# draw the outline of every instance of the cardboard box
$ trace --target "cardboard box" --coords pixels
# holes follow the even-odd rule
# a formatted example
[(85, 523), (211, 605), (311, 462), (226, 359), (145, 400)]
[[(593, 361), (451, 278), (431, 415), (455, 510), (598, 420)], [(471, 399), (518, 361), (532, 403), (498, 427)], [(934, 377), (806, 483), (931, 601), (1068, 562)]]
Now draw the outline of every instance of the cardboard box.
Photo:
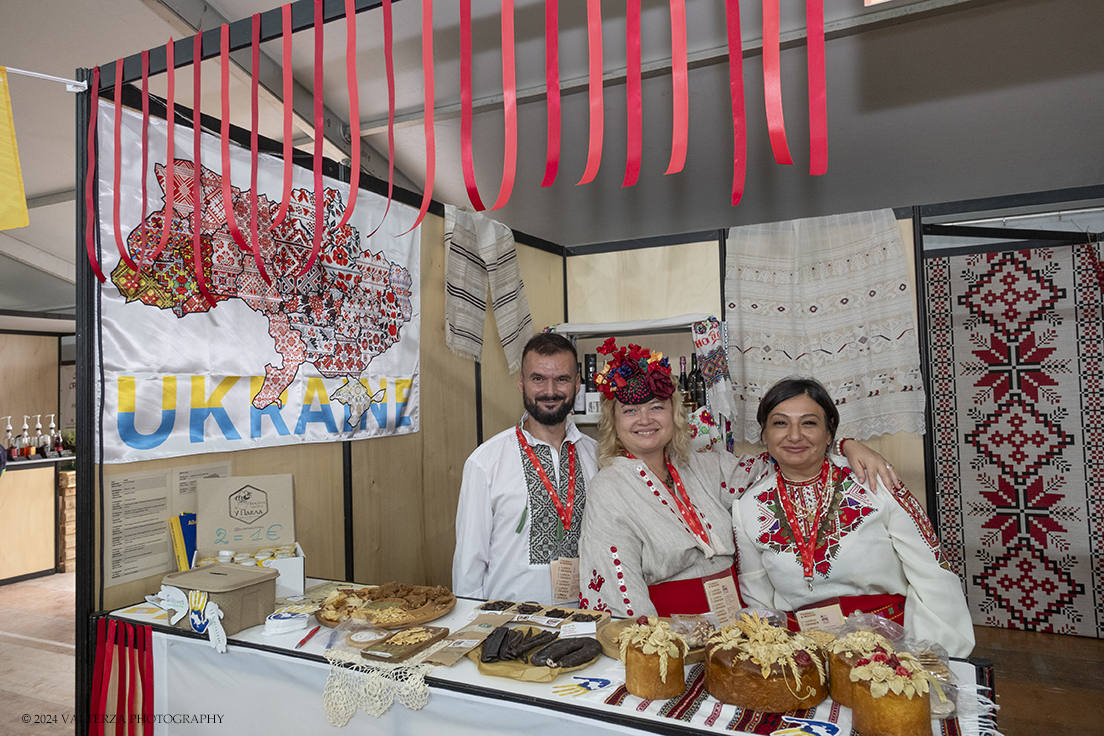
[[(251, 552), (261, 548), (295, 544), (294, 481), (292, 474), (281, 475), (205, 478), (196, 480), (197, 504), (197, 553), (202, 549), (202, 556), (217, 556), (218, 550), (231, 549), (237, 552)], [(304, 553), (297, 544), (297, 557), (277, 561), (275, 568), (281, 572), (277, 585), (280, 596), (302, 595), (305, 585)]]
[[(280, 573), (276, 569), (225, 564), (216, 564), (205, 567), (167, 574), (162, 579), (162, 584), (175, 587), (187, 594), (192, 590), (206, 591), (209, 595), (209, 600), (217, 604), (223, 613), (222, 626), (228, 637), (243, 629), (262, 624), (275, 608), (276, 580)], [(192, 629), (187, 615), (176, 624), (177, 628)]]

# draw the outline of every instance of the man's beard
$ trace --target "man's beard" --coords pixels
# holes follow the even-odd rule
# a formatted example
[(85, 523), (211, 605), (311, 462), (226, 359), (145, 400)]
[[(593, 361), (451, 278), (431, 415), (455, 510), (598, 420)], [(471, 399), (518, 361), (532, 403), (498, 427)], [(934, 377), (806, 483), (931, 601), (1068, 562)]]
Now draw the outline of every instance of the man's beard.
[(560, 399), (561, 395), (543, 395), (531, 398), (528, 394), (523, 394), (523, 403), (529, 415), (542, 425), (553, 426), (562, 423), (573, 409), (574, 399), (574, 391), (571, 396), (563, 395), (563, 402), (557, 409), (550, 411), (545, 410), (538, 402), (543, 401), (550, 401)]

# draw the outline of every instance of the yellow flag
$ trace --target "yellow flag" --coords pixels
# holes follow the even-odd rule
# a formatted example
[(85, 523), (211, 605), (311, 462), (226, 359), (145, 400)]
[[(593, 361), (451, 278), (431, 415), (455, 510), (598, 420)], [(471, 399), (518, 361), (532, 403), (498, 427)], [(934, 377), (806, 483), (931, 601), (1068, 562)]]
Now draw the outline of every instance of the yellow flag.
[(7, 79), (6, 67), (0, 67), (0, 230), (24, 227), (30, 223), (19, 159)]

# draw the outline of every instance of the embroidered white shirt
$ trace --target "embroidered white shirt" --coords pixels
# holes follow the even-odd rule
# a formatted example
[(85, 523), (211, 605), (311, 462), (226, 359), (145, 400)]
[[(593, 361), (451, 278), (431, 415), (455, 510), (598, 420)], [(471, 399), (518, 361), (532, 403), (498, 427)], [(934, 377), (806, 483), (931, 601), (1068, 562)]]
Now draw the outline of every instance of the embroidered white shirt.
[(563, 502), (567, 500), (567, 443), (573, 443), (576, 451), (576, 486), (571, 528), (565, 533), (547, 490), (534, 471), (516, 437), (515, 426), (499, 433), (477, 448), (465, 463), (456, 519), (456, 546), (453, 564), (453, 590), (456, 595), (484, 599), (502, 599), (553, 604), (550, 562), (559, 557), (578, 557), (578, 539), (585, 503), (588, 480), (597, 473), (597, 442), (580, 431), (569, 418), (566, 424), (566, 439), (562, 446), (556, 449), (524, 430), (525, 414), (518, 424)]

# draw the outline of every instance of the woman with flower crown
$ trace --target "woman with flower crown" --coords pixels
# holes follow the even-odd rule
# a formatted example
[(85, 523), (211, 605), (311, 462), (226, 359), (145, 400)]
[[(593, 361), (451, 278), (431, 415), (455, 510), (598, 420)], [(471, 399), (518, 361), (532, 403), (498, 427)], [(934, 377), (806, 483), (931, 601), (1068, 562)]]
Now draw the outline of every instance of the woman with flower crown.
[[(732, 612), (739, 608), (731, 516), (732, 504), (745, 488), (771, 471), (767, 455), (737, 457), (725, 452), (691, 453), (689, 424), (664, 355), (632, 344), (618, 348), (612, 337), (597, 351), (611, 357), (595, 380), (602, 395), (599, 425), (599, 472), (590, 483), (580, 542), (580, 606), (626, 616)], [(853, 441), (844, 448), (851, 465), (878, 472), (891, 487), (901, 482), (881, 456)]]

